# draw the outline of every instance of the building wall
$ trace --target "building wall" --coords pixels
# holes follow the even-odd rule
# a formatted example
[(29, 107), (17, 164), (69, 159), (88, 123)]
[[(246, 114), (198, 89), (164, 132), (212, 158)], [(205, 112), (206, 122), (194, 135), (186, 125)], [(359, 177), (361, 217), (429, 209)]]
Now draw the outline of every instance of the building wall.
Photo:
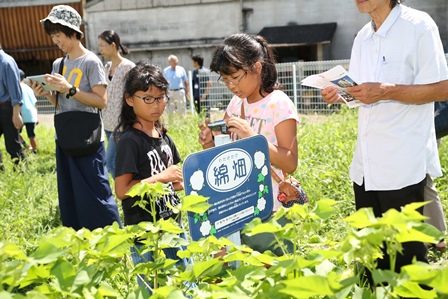
[(240, 1), (204, 0), (182, 0), (150, 1), (107, 0), (90, 3), (86, 7), (86, 20), (88, 29), (87, 36), (89, 49), (97, 52), (97, 36), (105, 30), (112, 29), (118, 33), (123, 44), (127, 46), (131, 51), (128, 58), (134, 61), (143, 60), (148, 60), (162, 67), (168, 65), (167, 58), (171, 53), (179, 57), (179, 65), (181, 65), (187, 69), (193, 69), (190, 57), (194, 53), (201, 53), (205, 59), (205, 66), (209, 63), (213, 49), (225, 36), (232, 32), (239, 32), (241, 24), (241, 15), (237, 13), (241, 10)]
[[(84, 16), (86, 35), (85, 43), (90, 50), (97, 51), (97, 35), (107, 29), (115, 29), (122, 38), (123, 43), (133, 51), (128, 57), (135, 61), (145, 59), (161, 66), (167, 66), (167, 56), (174, 53), (188, 70), (192, 70), (190, 56), (194, 53), (201, 53), (205, 59), (205, 66), (209, 65), (214, 48), (226, 35), (243, 31), (254, 34), (259, 33), (264, 26), (282, 26), (290, 23), (305, 24), (337, 22), (338, 26), (331, 44), (324, 46), (324, 59), (344, 59), (349, 58), (353, 38), (358, 30), (369, 20), (369, 16), (358, 12), (353, 1), (327, 0), (205, 0), (87, 0), (84, 12), (80, 11)], [(36, 47), (32, 43), (47, 43), (38, 47), (44, 51), (46, 47), (53, 49), (35, 56), (35, 60), (40, 61), (49, 55), (53, 58), (57, 51), (49, 39), (33, 32), (36, 28), (41, 29), (36, 18), (44, 17), (49, 11), (52, 5), (85, 2), (78, 0), (0, 0), (0, 9), (2, 13), (0, 30), (4, 48), (11, 50), (20, 59)], [(448, 51), (448, 0), (423, 1), (419, 0), (406, 0), (405, 5), (428, 12), (438, 24), (444, 48)], [(18, 17), (11, 13), (15, 9), (30, 9), (33, 13)], [(17, 37), (27, 37), (24, 43), (11, 43)], [(22, 30), (20, 34), (10, 32), (13, 27), (17, 31)], [(45, 6), (45, 14), (40, 12)]]
[(40, 24), (40, 20), (46, 17), (51, 10), (54, 4), (58, 4), (63, 3), (71, 6), (82, 14), (82, 2), (78, 0), (61, 1), (52, 3), (47, 0), (48, 5), (42, 5), (32, 6), (45, 1), (15, 1), (17, 5), (12, 5), (12, 1), (8, 0), (0, 0), (0, 43), (3, 49), (15, 59), (21, 69), (23, 69), (27, 75), (34, 75), (49, 72), (51, 71), (52, 62), (63, 54), (46, 33), (43, 26)]
[[(96, 50), (96, 37), (104, 30), (113, 29), (118, 32), (122, 40), (132, 51), (128, 58), (135, 61), (145, 59), (161, 66), (167, 66), (167, 55), (174, 54), (178, 56), (180, 63), (188, 70), (192, 70), (190, 55), (197, 52), (204, 56), (206, 66), (208, 66), (215, 46), (226, 36), (233, 33), (243, 31), (254, 34), (260, 32), (263, 27), (288, 25), (289, 23), (306, 24), (337, 22), (338, 25), (331, 45), (325, 47), (325, 59), (349, 59), (353, 39), (359, 29), (370, 20), (368, 15), (359, 13), (353, 1), (328, 0), (322, 1), (298, 0), (178, 0), (93, 0), (85, 6), (88, 28), (88, 42), (91, 49)], [(445, 48), (448, 48), (448, 1), (442, 0), (421, 1), (417, 0), (407, 0), (405, 4), (411, 7), (428, 12), (435, 20), (438, 25)]]

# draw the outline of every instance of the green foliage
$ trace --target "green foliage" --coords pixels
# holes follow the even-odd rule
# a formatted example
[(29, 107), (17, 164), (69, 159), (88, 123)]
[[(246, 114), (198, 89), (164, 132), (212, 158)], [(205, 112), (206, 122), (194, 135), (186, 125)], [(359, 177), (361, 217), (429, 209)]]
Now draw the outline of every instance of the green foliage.
[[(420, 206), (415, 204), (404, 207), (402, 211), (389, 211), (380, 218), (375, 218), (369, 209), (354, 211), (352, 184), (347, 174), (356, 140), (356, 112), (346, 109), (322, 122), (314, 121), (312, 116), (306, 116), (299, 128), (298, 135), (300, 164), (294, 176), (300, 180), (310, 199), (310, 204), (296, 205), (287, 210), (281, 208), (266, 224), (255, 218), (243, 231), (250, 235), (265, 233), (274, 234), (285, 254), (279, 257), (269, 252), (259, 253), (244, 245), (236, 246), (226, 239), (212, 236), (195, 242), (180, 238), (178, 234), (183, 231), (176, 220), (165, 220), (141, 223), (120, 229), (117, 224), (101, 229), (76, 231), (60, 226), (57, 202), (53, 130), (42, 126), (36, 127), (40, 150), (38, 155), (27, 154), (28, 160), (15, 171), (8, 157), (4, 157), (6, 171), (0, 174), (0, 215), (3, 220), (0, 224), (0, 298), (186, 298), (296, 298), (395, 298), (399, 297), (438, 298), (448, 297), (448, 263), (446, 257), (431, 254), (432, 264), (415, 263), (404, 267), (400, 273), (376, 269), (375, 259), (381, 256), (381, 249), (385, 241), (389, 246), (392, 256), (401, 250), (400, 242), (414, 240), (436, 243), (443, 235), (433, 227), (421, 222), (423, 218), (416, 210)], [(171, 135), (183, 157), (200, 149), (196, 141), (198, 117), (189, 116), (184, 119), (170, 119), (167, 124)], [(181, 196), (181, 204), (172, 208), (178, 213), (193, 212), (198, 221), (207, 221), (207, 210), (210, 206), (202, 196)], [(130, 258), (129, 250), (137, 238), (147, 245), (143, 250), (153, 252), (154, 261), (134, 266)], [(151, 204), (156, 196), (165, 193), (163, 184), (137, 184), (129, 193), (133, 195), (147, 195)], [(162, 248), (184, 246), (178, 257), (192, 259), (194, 263), (183, 269), (164, 256)], [(372, 271), (375, 281), (383, 284), (373, 291), (363, 282), (360, 264)], [(152, 295), (136, 284), (136, 275), (145, 275), (151, 285)], [(441, 197), (446, 198), (448, 183), (444, 176), (436, 181)], [(448, 153), (446, 144), (442, 141), (440, 153), (442, 165), (447, 165)], [(294, 243), (294, 253), (288, 254), (283, 243), (285, 239)], [(280, 226), (277, 221), (284, 216), (292, 221), (285, 226)], [(138, 203), (152, 214), (155, 205)], [(421, 285), (430, 286), (431, 290), (422, 289)]]

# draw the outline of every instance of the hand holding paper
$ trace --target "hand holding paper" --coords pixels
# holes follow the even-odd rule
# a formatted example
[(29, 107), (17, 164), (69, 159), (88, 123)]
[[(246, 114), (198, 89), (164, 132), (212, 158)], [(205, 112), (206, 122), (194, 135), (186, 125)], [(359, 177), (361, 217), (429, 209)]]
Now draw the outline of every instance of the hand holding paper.
[(338, 92), (338, 96), (346, 103), (348, 107), (352, 108), (357, 107), (363, 104), (348, 93), (345, 90), (346, 87), (355, 86), (358, 84), (350, 77), (348, 73), (341, 65), (338, 65), (325, 72), (318, 74), (309, 76), (302, 80), (301, 84), (303, 85), (321, 89), (331, 86), (337, 88)]

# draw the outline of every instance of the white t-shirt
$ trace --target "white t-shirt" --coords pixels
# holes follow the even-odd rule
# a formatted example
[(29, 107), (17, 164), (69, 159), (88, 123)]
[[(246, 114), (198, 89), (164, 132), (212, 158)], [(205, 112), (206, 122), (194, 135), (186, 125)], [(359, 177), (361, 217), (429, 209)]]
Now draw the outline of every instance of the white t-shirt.
[[(350, 177), (357, 185), (362, 185), (364, 178), (365, 190), (397, 190), (417, 183), (423, 180), (427, 174), (440, 177), (441, 172), (435, 135), (433, 103), (419, 105), (402, 103), (390, 99), (375, 103), (359, 107), (357, 145), (350, 170)], [(350, 63), (349, 73), (356, 82), (377, 82), (399, 84), (423, 84), (434, 83), (448, 78), (447, 65), (437, 26), (428, 14), (397, 4), (376, 33), (371, 22), (360, 30), (354, 42)]]

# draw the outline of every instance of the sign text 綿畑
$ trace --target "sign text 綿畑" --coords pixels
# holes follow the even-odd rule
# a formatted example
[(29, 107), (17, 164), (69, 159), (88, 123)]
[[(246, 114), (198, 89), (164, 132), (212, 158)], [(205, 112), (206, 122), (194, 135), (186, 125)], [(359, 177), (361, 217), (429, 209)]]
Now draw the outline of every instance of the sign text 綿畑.
[(268, 147), (266, 139), (260, 135), (243, 139), (189, 155), (185, 160), (183, 166), (183, 172), (186, 195), (195, 194), (209, 197), (208, 201), (212, 206), (205, 214), (188, 213), (188, 217), (190, 232), (193, 240), (198, 240), (202, 237), (213, 235), (217, 237), (226, 236), (243, 229), (246, 224), (256, 217), (264, 219), (270, 216), (273, 206), (273, 200)]

